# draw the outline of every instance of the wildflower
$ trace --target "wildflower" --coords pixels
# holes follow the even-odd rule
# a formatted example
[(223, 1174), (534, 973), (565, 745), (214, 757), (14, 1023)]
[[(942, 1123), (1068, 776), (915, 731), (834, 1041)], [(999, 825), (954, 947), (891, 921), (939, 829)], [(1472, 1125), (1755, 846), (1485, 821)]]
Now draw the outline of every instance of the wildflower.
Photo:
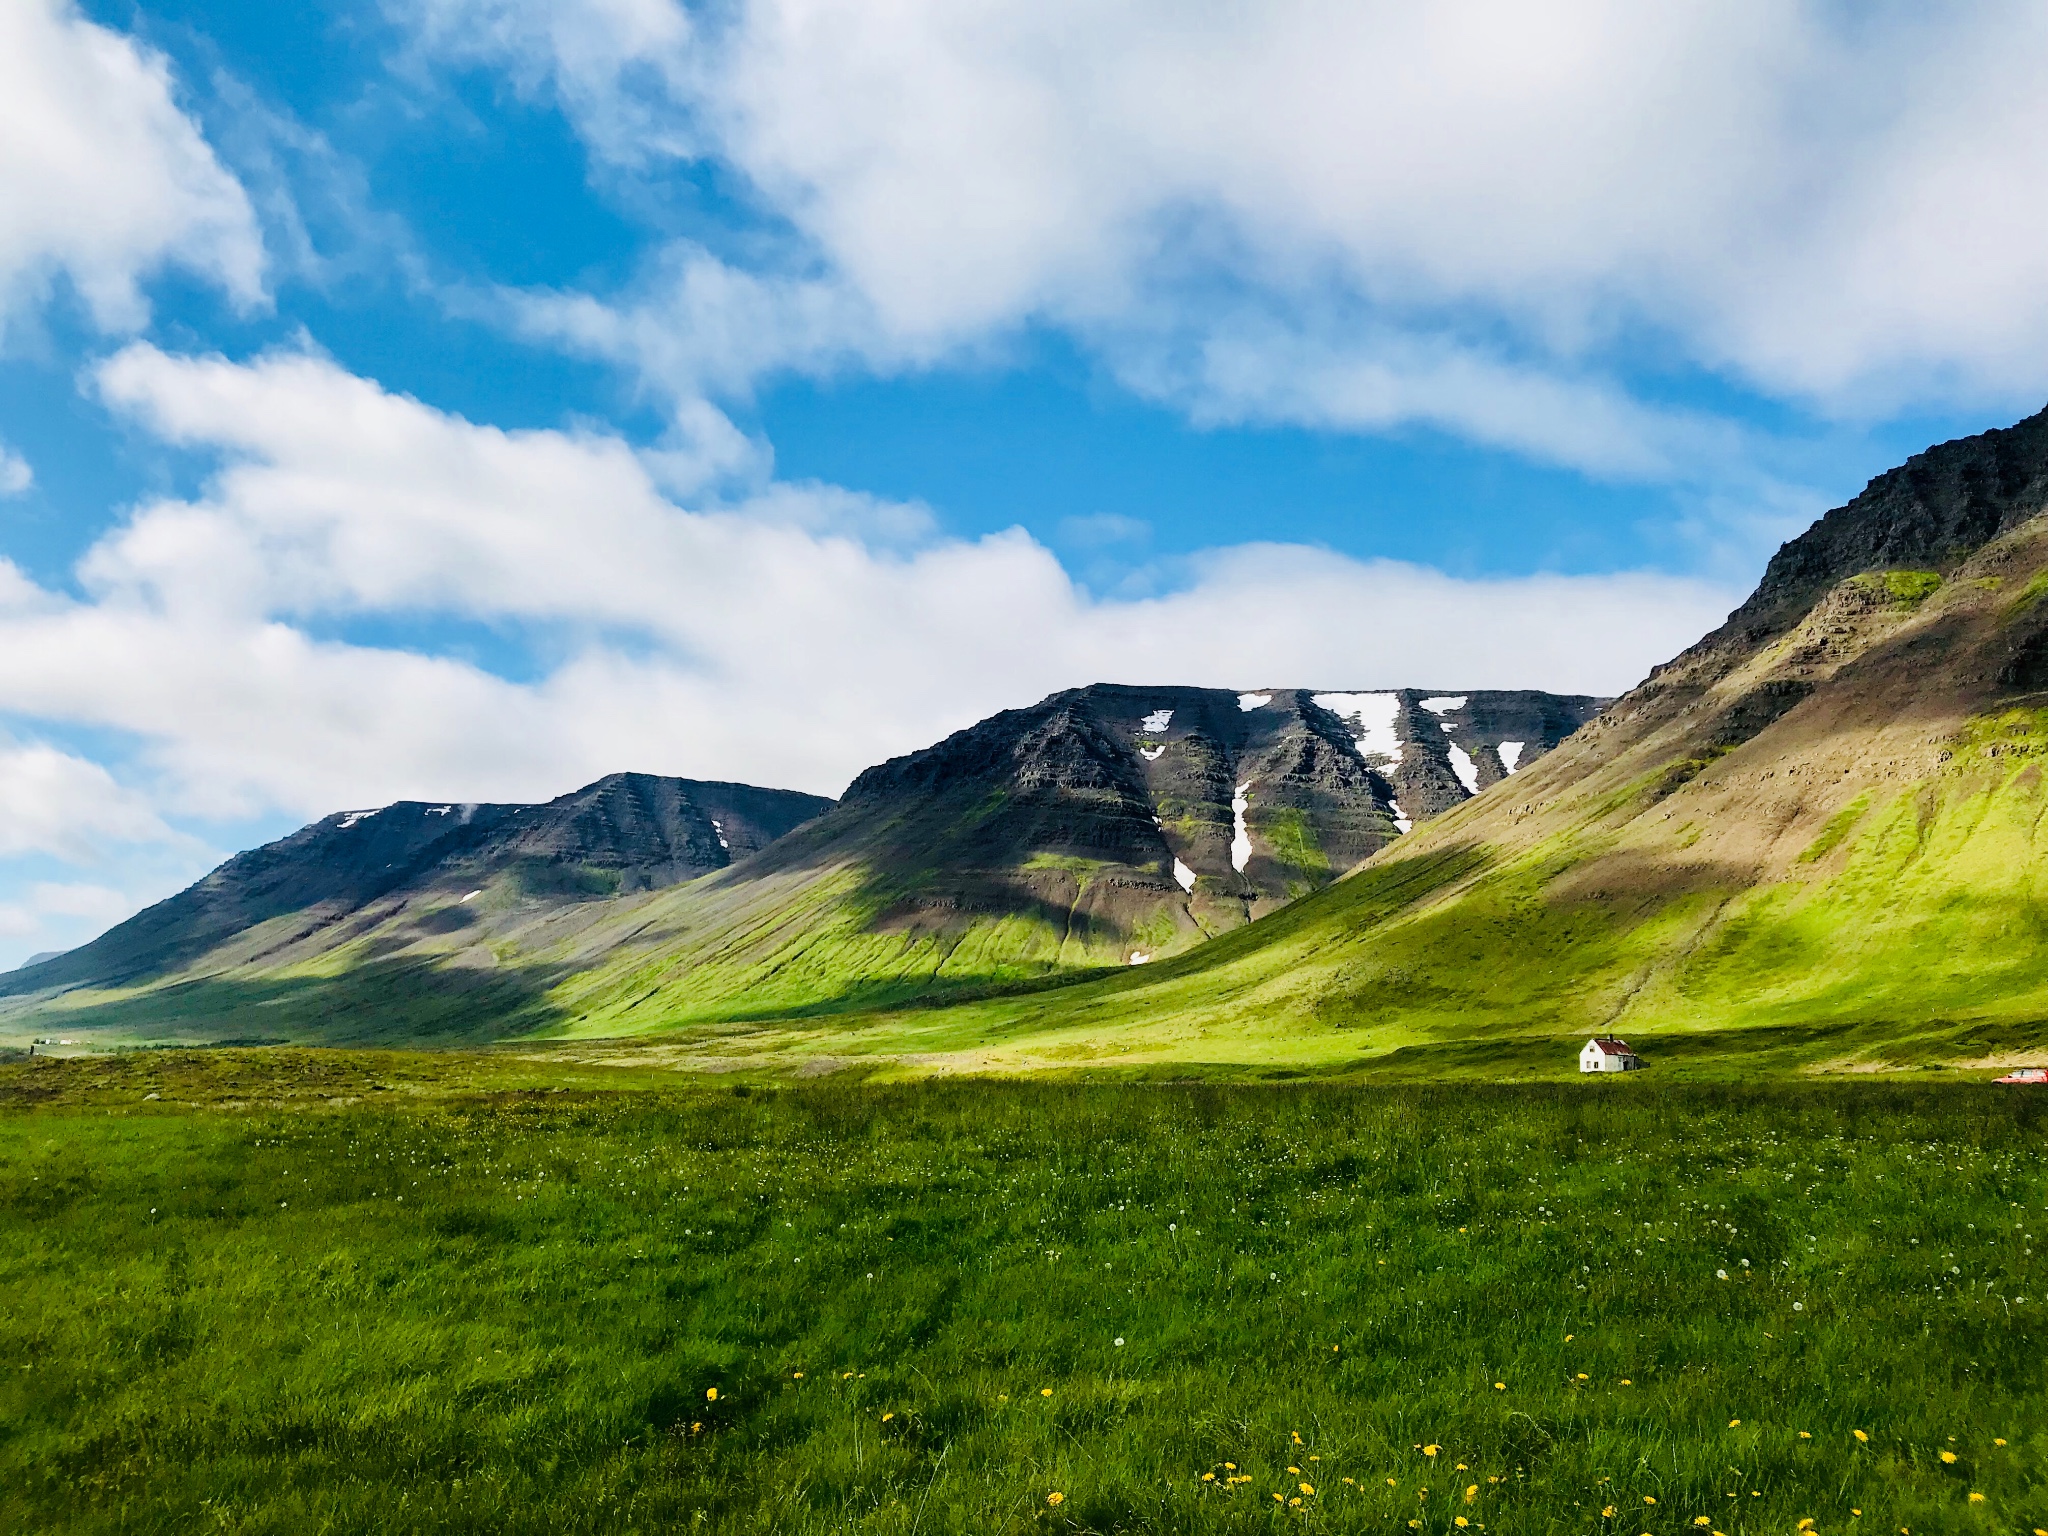
[(1861, 1429), (1857, 1429), (1852, 1432), (1857, 1440), (1862, 1443), (1868, 1443), (1869, 1437), (1867, 1433)]
[(1064, 1502), (1065, 1495), (1059, 1491), (1051, 1491), (1046, 1498), (1049, 1506), (1056, 1507)]
[(1349, 1477), (1346, 1477), (1341, 1480), (1346, 1484), (1354, 1487), (1358, 1486), (1353, 1479)]
[(2007, 1443), (2005, 1439), (2001, 1438), (1994, 1438), (1993, 1445), (1999, 1447), (2004, 1447)]
[(1398, 1486), (1395, 1478), (1390, 1477), (1386, 1479), (1387, 1486), (1392, 1487)]
[(1237, 1464), (1227, 1462), (1223, 1464), (1227, 1470), (1234, 1472), (1238, 1470)]
[(1585, 1381), (1590, 1379), (1588, 1373), (1583, 1373), (1577, 1373), (1575, 1380)]
[(1205, 1482), (1211, 1482), (1215, 1481), (1215, 1474), (1213, 1471), (1204, 1473), (1201, 1480)]
[(1290, 1465), (1286, 1470), (1290, 1475), (1299, 1475), (1301, 1469), (1297, 1466)]
[(891, 1422), (895, 1416), (893, 1412), (886, 1412), (881, 1415), (881, 1422), (886, 1423)]
[(1475, 1500), (1478, 1489), (1476, 1484), (1468, 1485), (1465, 1491), (1464, 1498), (1466, 1503), (1471, 1503)]
[(1739, 1427), (1742, 1421), (1738, 1418), (1730, 1420), (1729, 1425), (1730, 1428)]
[(1796, 1312), (1804, 1312), (1803, 1302), (1795, 1301), (1791, 1308)]
[(1985, 1495), (1979, 1492), (1971, 1492), (1968, 1496), (1968, 1502), (1973, 1504), (1985, 1502)]
[(1807, 1517), (1800, 1520), (1796, 1528), (1801, 1531), (1810, 1531), (1813, 1527), (1815, 1523), (1812, 1517)]
[(1309, 1482), (1305, 1481), (1301, 1481), (1298, 1485), (1300, 1492), (1304, 1495), (1313, 1495), (1315, 1490)]
[(1461, 1528), (1467, 1527), (1469, 1523), (1465, 1516), (1459, 1516), (1454, 1518), (1454, 1525)]
[(1621, 1378), (1619, 1384), (1623, 1386), (1632, 1386), (1632, 1380), (1628, 1378)]
[(842, 1374), (841, 1380), (852, 1379), (854, 1375), (850, 1370)]
[(701, 1432), (702, 1426), (701, 1420), (691, 1423), (691, 1433), (696, 1433)]
[(1800, 1431), (1797, 1437), (1803, 1440), (1809, 1440), (1813, 1437), (1810, 1432)]
[(1123, 1337), (1119, 1336), (1114, 1339), (1114, 1346), (1119, 1348), (1124, 1347), (1125, 1341)]
[(1285, 1501), (1289, 1507), (1299, 1507), (1302, 1502), (1301, 1498), (1296, 1497)]
[(1858, 1508), (1852, 1508), (1851, 1511), (1852, 1516), (1860, 1517), (1862, 1511)]
[(1424, 1445), (1422, 1449), (1424, 1456), (1434, 1458), (1439, 1454), (1441, 1447), (1435, 1444)]
[(1716, 1279), (1724, 1281), (1728, 1279), (1728, 1275), (1726, 1269), (1717, 1268), (1716, 1273)]
[(715, 1402), (719, 1398), (719, 1393), (717, 1387), (707, 1388), (706, 1395), (706, 1400)]
[(1616, 1512), (1615, 1506), (1609, 1505), (1603, 1508), (1602, 1513), (1603, 1518), (1612, 1518)]
[(1298, 1446), (1304, 1443), (1298, 1432), (1299, 1431), (1291, 1431), (1292, 1442)]
[(1572, 1342), (1574, 1338), (1574, 1334), (1568, 1334), (1564, 1336), (1564, 1342), (1568, 1343)]
[(1954, 1464), (1957, 1459), (1955, 1452), (1944, 1450), (1939, 1453), (1941, 1461), (1945, 1464)]
[(1694, 1517), (1693, 1524), (1696, 1526), (1711, 1527), (1711, 1521), (1710, 1517), (1702, 1515)]
[(793, 1372), (793, 1379), (800, 1380), (804, 1379), (804, 1372), (800, 1371)]
[(1045, 1388), (1041, 1390), (1041, 1396), (1049, 1398), (1054, 1394), (1051, 1388)]
[(1282, 1494), (1276, 1492), (1272, 1496), (1276, 1502), (1284, 1503), (1285, 1501), (1284, 1497)]
[(1497, 1391), (1506, 1391), (1505, 1382), (1495, 1382), (1493, 1388)]
[(1420, 1529), (1423, 1523), (1418, 1519), (1412, 1519), (1407, 1523), (1411, 1529)]

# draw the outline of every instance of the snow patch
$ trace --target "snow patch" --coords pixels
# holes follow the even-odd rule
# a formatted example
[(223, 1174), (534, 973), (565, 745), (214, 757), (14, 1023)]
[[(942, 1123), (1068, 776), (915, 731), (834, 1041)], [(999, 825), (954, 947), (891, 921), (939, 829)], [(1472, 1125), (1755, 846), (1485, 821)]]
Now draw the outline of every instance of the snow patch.
[(471, 891), (462, 897), (460, 904), (466, 904), (483, 893), (481, 888)]
[(721, 848), (729, 849), (730, 845), (723, 831), (722, 822), (714, 817), (711, 822)]
[(1128, 963), (1132, 965), (1140, 965), (1151, 962), (1152, 957), (1149, 953), (1135, 951), (1129, 956)]
[(1147, 715), (1141, 722), (1140, 731), (1153, 734), (1165, 732), (1168, 728), (1174, 713), (1173, 709), (1162, 709)]
[(1454, 722), (1441, 721), (1440, 728), (1447, 734), (1454, 732), (1457, 727)]
[(1497, 746), (1496, 751), (1505, 772), (1511, 774), (1517, 770), (1518, 764), (1527, 743), (1520, 741), (1504, 741)]
[(1269, 693), (1248, 693), (1238, 694), (1238, 704), (1241, 711), (1247, 712), (1270, 704), (1273, 695)]
[(1355, 749), (1364, 757), (1379, 756), (1387, 759), (1390, 767), (1401, 761), (1402, 745), (1395, 728), (1400, 699), (1394, 693), (1332, 693), (1312, 696), (1316, 705), (1333, 713), (1353, 731)]
[(1174, 878), (1184, 891), (1191, 892), (1197, 879), (1195, 872), (1176, 856), (1173, 865)]
[(1399, 805), (1398, 801), (1390, 798), (1389, 805), (1392, 811), (1394, 823), (1398, 832), (1405, 835), (1412, 830), (1413, 821), (1404, 816)]
[(1139, 749), (1139, 755), (1146, 761), (1157, 761), (1163, 754), (1166, 749), (1164, 745), (1157, 745), (1152, 747)]
[(1440, 715), (1448, 711), (1463, 709), (1468, 702), (1468, 696), (1443, 696), (1422, 700), (1420, 707), (1433, 713)]
[(379, 810), (361, 810), (346, 813), (339, 824), (339, 830), (348, 830), (362, 821), (373, 817), (379, 814)]
[(451, 814), (456, 808), (452, 805), (444, 805), (436, 807), (430, 807), (425, 814), (432, 815), (444, 815)]
[(1456, 744), (1450, 744), (1448, 749), (1453, 769), (1460, 781), (1469, 793), (1474, 794), (1478, 793), (1478, 775), (1476, 765), (1468, 754)]
[(1251, 855), (1252, 847), (1246, 822), (1246, 812), (1249, 806), (1248, 793), (1250, 783), (1236, 785), (1232, 806), (1234, 825), (1234, 834), (1231, 846), (1231, 860), (1234, 870), (1241, 872), (1245, 869)]

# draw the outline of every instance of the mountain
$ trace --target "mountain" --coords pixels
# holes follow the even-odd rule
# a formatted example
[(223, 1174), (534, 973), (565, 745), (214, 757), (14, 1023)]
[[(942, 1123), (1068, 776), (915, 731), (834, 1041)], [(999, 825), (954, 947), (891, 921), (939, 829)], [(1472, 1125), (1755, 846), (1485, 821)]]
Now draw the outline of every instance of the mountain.
[(832, 807), (830, 799), (796, 792), (620, 772), (543, 805), (401, 803), (333, 814), (269, 845), (237, 855), (191, 887), (121, 923), (90, 943), (0, 976), (0, 997), (82, 987), (104, 992), (146, 983), (181, 985), (197, 999), (214, 995), (205, 979), (280, 975), (297, 966), (374, 958), (471, 927), (476, 902), (524, 922), (601, 897), (663, 889), (729, 866)]
[(1384, 850), (1347, 880), (1165, 966), (1035, 999), (1005, 1000), (880, 1030), (871, 1044), (984, 1067), (1153, 1061), (1312, 1066), (1407, 1060), (1495, 1074), (1571, 1070), (1570, 1047), (1589, 1033), (1622, 1034), (1651, 1060), (1746, 1074), (1778, 1063), (1843, 1069), (1897, 1061), (2048, 1059), (2048, 692), (2048, 411), (2012, 427), (1936, 446), (1884, 475), (1777, 552), (1755, 592), (1725, 623), (1616, 702), (1563, 746)]
[(1170, 956), (1328, 884), (1422, 819), (1526, 768), (1598, 710), (1601, 700), (1526, 692), (1223, 690), (1095, 685), (1003, 713), (858, 776), (840, 803), (785, 796), (780, 820), (736, 796), (776, 793), (622, 775), (545, 807), (402, 806), (338, 815), (227, 864), (196, 886), (56, 962), (0, 979), (0, 995), (69, 986), (61, 1005), (115, 1024), (351, 1038), (649, 1029), (690, 1019), (748, 1019), (927, 1000)]

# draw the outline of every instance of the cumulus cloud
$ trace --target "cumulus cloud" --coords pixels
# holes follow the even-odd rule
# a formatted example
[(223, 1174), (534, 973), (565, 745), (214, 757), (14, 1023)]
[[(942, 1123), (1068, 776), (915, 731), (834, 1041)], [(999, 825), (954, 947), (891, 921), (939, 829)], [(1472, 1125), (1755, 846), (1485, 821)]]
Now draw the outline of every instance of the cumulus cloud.
[[(1113, 364), (1212, 414), (1359, 426), (1421, 420), (1605, 474), (1682, 474), (1712, 460), (1697, 423), (1636, 401), (1616, 357), (1629, 345), (1832, 411), (2029, 397), (2048, 387), (2048, 205), (2036, 194), (2048, 173), (2048, 14), (2013, 0), (1942, 9), (1769, 3), (1642, 5), (1584, 0), (1534, 8), (1495, 0), (1428, 5), (1297, 0), (1257, 6), (1080, 0), (754, 0), (693, 12), (674, 0), (396, 0), (431, 54), (508, 67), (529, 90), (552, 90), (601, 158), (643, 174), (679, 158), (714, 159), (742, 172), (765, 217), (794, 236), (779, 256), (738, 273), (686, 246), (623, 300), (536, 295), (529, 323), (693, 385), (772, 367), (906, 366), (1029, 323), (1060, 324), (1094, 341)], [(1299, 355), (1316, 365), (1275, 386)]]
[(117, 845), (172, 841), (175, 835), (142, 796), (120, 785), (102, 765), (43, 744), (0, 743), (0, 858), (40, 853), (75, 862), (95, 861)]
[(263, 252), (250, 201), (176, 103), (166, 60), (127, 37), (87, 21), (69, 0), (12, 0), (0, 9), (0, 323), (12, 306), (40, 297), (61, 274), (103, 329), (133, 329), (148, 313), (139, 286), (140, 277), (169, 263), (216, 282), (241, 303), (256, 302), (262, 294)]
[[(970, 541), (937, 536), (919, 513), (829, 488), (780, 485), (731, 504), (678, 505), (629, 446), (605, 434), (498, 430), (429, 408), (315, 357), (287, 353), (239, 363), (131, 345), (99, 370), (105, 402), (163, 440), (223, 456), (201, 496), (144, 503), (80, 561), (78, 598), (47, 590), (0, 564), (0, 711), (127, 733), (165, 808), (218, 817), (279, 807), (309, 815), (406, 796), (537, 799), (623, 767), (838, 791), (859, 768), (1054, 689), (1100, 680), (1243, 686), (1526, 686), (1616, 692), (1720, 618), (1736, 594), (1704, 583), (1645, 574), (1476, 581), (1299, 546), (1245, 546), (1202, 555), (1158, 596), (1099, 600), (1077, 586), (1050, 552), (1019, 530)], [(514, 682), (459, 654), (424, 654), (346, 639), (350, 624), (375, 618), (484, 626), (528, 641), (545, 663)]]

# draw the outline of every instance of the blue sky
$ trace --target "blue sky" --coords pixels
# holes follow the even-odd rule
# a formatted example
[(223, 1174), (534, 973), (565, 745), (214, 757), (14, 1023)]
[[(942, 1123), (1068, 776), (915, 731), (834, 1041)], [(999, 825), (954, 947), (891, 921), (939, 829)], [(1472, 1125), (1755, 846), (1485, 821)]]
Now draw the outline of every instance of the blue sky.
[(2037, 410), (2048, 391), (2043, 23), (2026, 8), (1679, 7), (1654, 18), (1621, 4), (1209, 5), (813, 0), (394, 0), (285, 7), (192, 0), (137, 5), (24, 0), (0, 28), (0, 354), (0, 964), (76, 942), (246, 846), (329, 810), (397, 799), (543, 798), (622, 767), (836, 790), (863, 765), (1055, 688), (1095, 680), (1620, 691), (1738, 602), (1775, 545), (1911, 451)]

